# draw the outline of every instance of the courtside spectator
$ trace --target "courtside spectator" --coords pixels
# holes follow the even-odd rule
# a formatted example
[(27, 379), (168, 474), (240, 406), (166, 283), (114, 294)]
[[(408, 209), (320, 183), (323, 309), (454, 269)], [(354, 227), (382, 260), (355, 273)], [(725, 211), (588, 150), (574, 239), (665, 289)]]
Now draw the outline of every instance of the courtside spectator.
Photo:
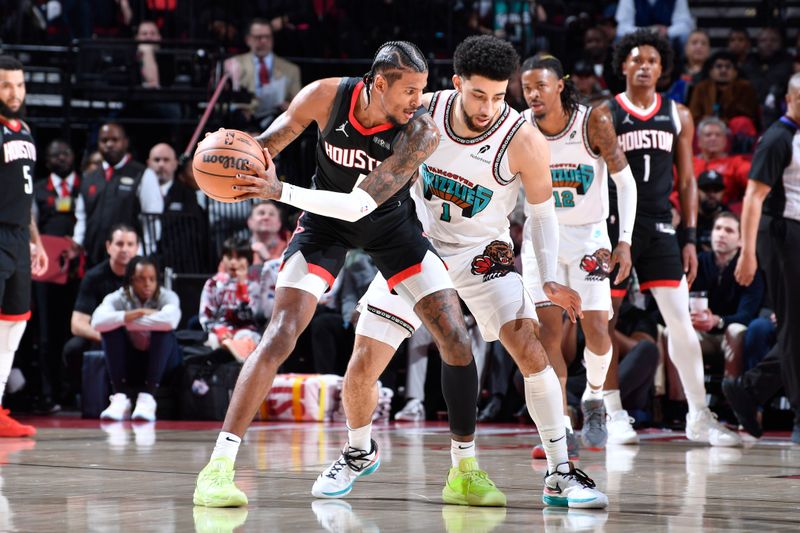
[(93, 313), (91, 324), (102, 335), (102, 343), (113, 391), (109, 407), (100, 414), (101, 419), (124, 420), (130, 416), (132, 394), (138, 391), (135, 408), (132, 415), (133, 420), (155, 421), (157, 404), (154, 396), (166, 371), (180, 363), (180, 352), (175, 334), (181, 315), (179, 297), (172, 291), (160, 286), (155, 261), (137, 256), (127, 264), (123, 287), (106, 296), (101, 304)]
[(253, 203), (247, 222), (250, 233), (250, 239), (253, 252), (253, 264), (260, 265), (270, 260), (281, 258), (292, 233), (284, 227), (281, 210), (275, 202), (268, 200), (263, 200)]
[(70, 327), (73, 337), (64, 345), (63, 356), (69, 377), (71, 393), (76, 395), (80, 389), (83, 352), (100, 349), (101, 335), (91, 324), (91, 317), (96, 308), (101, 304), (106, 295), (116, 290), (123, 285), (126, 268), (131, 259), (135, 256), (139, 245), (138, 235), (132, 227), (122, 224), (118, 224), (112, 227), (106, 242), (107, 259), (87, 271), (81, 283), (70, 321)]
[(761, 273), (757, 272), (753, 282), (745, 287), (735, 281), (734, 272), (741, 245), (741, 235), (738, 217), (729, 212), (722, 212), (715, 218), (711, 238), (712, 251), (698, 252), (698, 273), (691, 289), (694, 294), (705, 293), (703, 305), (693, 306), (690, 298), (692, 323), (700, 340), (705, 362), (713, 367), (725, 368), (725, 376), (734, 375), (742, 368), (742, 351), (736, 348), (742, 345), (746, 328), (757, 316), (764, 297), (765, 287)]
[(237, 238), (229, 238), (223, 245), (222, 271), (217, 273), (205, 283), (201, 297), (199, 313), (199, 320), (202, 327), (209, 335), (209, 345), (213, 348), (224, 347), (238, 360), (243, 361), (255, 347), (261, 337), (260, 323), (264, 318), (259, 316), (261, 289), (259, 285), (259, 273), (251, 271), (253, 253), (248, 241)]

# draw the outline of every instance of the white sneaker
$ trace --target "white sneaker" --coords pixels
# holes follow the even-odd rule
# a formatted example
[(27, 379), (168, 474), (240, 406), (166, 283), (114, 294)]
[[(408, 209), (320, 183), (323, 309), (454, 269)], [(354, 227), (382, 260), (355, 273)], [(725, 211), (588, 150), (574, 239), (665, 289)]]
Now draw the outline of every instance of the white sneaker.
[(579, 469), (575, 468), (571, 462), (566, 462), (558, 465), (554, 473), (546, 473), (542, 500), (545, 505), (574, 508), (606, 508), (608, 504), (608, 497), (596, 488), (595, 482)]
[(100, 415), (100, 419), (107, 420), (121, 421), (130, 418), (131, 410), (131, 403), (129, 398), (123, 393), (117, 393), (110, 396), (110, 404)]
[(426, 416), (424, 405), (422, 401), (413, 397), (406, 404), (403, 409), (396, 413), (394, 419), (398, 421), (424, 421)]
[(340, 457), (319, 475), (312, 488), (312, 496), (319, 498), (340, 498), (346, 496), (352, 489), (353, 484), (359, 477), (369, 475), (375, 472), (380, 467), (380, 459), (376, 442), (371, 440), (371, 451), (352, 448), (347, 443)]
[(688, 413), (686, 417), (686, 437), (691, 441), (708, 443), (713, 446), (739, 446), (743, 443), (741, 437), (735, 432), (726, 427), (717, 420), (717, 415), (713, 413), (707, 407), (694, 413)]
[(608, 434), (608, 444), (639, 444), (639, 436), (632, 426), (633, 418), (630, 418), (626, 410), (621, 410), (609, 414), (606, 426)]
[(137, 397), (136, 406), (133, 412), (132, 417), (133, 420), (141, 420), (149, 422), (154, 422), (156, 419), (156, 412), (157, 404), (153, 396), (148, 393), (140, 392)]

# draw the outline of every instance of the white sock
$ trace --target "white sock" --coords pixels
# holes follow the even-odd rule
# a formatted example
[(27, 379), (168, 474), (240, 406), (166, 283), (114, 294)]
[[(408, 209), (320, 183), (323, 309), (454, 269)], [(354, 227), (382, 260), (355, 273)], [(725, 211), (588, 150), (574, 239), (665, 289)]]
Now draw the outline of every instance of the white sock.
[(608, 415), (610, 415), (616, 412), (623, 410), (623, 407), (621, 402), (620, 389), (615, 389), (613, 390), (605, 390), (603, 393), (604, 404)]
[(692, 325), (688, 307), (689, 295), (685, 277), (677, 288), (663, 287), (655, 287), (651, 290), (668, 330), (668, 350), (669, 356), (677, 370), (688, 402), (690, 414), (707, 408), (702, 352), (700, 342)]
[(228, 458), (235, 462), (236, 458), (241, 442), (241, 438), (229, 432), (220, 432), (214, 449), (212, 453), (211, 460), (222, 457)]
[[(603, 399), (603, 385), (605, 381), (608, 368), (612, 355), (612, 347), (604, 354), (596, 354), (587, 348), (584, 348), (584, 362), (586, 369), (587, 382), (582, 401)], [(595, 389), (591, 385), (598, 387)]]
[(352, 429), (348, 423), (348, 443), (349, 447), (361, 450), (371, 451), (371, 430), (372, 422), (359, 428)]
[(574, 432), (571, 421), (571, 417), (567, 415), (564, 415), (564, 421), (565, 427), (570, 433)]
[(564, 422), (562, 395), (560, 383), (556, 374), (552, 367), (548, 366), (542, 371), (524, 378), (526, 404), (529, 412), (536, 425), (546, 454), (549, 472), (555, 471), (557, 465), (568, 461), (568, 455)]
[(15, 353), (5, 351), (7, 352), (0, 352), (0, 407), (2, 404), (3, 396), (9, 376), (11, 371)]
[(453, 467), (458, 467), (462, 458), (463, 459), (477, 456), (476, 455), (476, 448), (474, 440), (468, 442), (456, 441), (451, 439), (451, 462)]

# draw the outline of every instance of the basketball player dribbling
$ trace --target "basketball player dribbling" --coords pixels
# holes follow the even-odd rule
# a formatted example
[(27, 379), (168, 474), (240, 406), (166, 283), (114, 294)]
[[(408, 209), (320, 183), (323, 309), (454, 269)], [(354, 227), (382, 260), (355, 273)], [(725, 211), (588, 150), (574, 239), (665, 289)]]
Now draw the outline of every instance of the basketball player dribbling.
[(47, 269), (48, 261), (35, 222), (32, 217), (33, 176), (36, 160), (36, 147), (28, 125), (21, 120), (26, 92), (23, 65), (11, 56), (0, 56), (0, 170), (0, 178), (3, 184), (3, 193), (0, 197), (0, 437), (28, 437), (36, 434), (35, 427), (19, 423), (10, 416), (9, 411), (2, 408), (3, 395), (16, 352), (30, 316), (31, 274), (43, 274)]
[[(697, 262), (695, 245), (698, 198), (692, 163), (693, 120), (688, 108), (656, 93), (656, 85), (664, 69), (669, 70), (673, 52), (666, 40), (647, 30), (641, 30), (624, 37), (617, 43), (614, 54), (614, 67), (626, 78), (626, 91), (617, 95), (609, 103), (619, 144), (631, 166), (638, 190), (637, 209), (631, 247), (633, 264), (642, 290), (650, 290), (668, 329), (668, 352), (678, 371), (688, 403), (686, 434), (689, 440), (708, 443), (714, 446), (735, 446), (741, 443), (740, 436), (719, 423), (707, 405), (701, 347), (689, 315), (689, 286), (696, 276)], [(604, 397), (609, 422), (621, 436), (619, 444), (638, 443), (638, 437), (632, 429), (619, 397), (618, 362), (615, 355), (609, 368)], [(681, 250), (673, 225), (669, 198), (673, 185), (673, 164), (677, 169), (684, 242)], [(614, 313), (618, 310), (626, 290), (621, 284), (612, 286)], [(609, 219), (609, 232), (613, 244), (619, 232), (614, 214)], [(609, 326), (613, 332), (615, 319)]]
[[(543, 137), (504, 101), (509, 79), (520, 62), (511, 44), (491, 36), (469, 37), (457, 47), (454, 56), (454, 90), (425, 94), (422, 100), (442, 135), (438, 148), (423, 162), (412, 192), (420, 220), (435, 249), (446, 262), (456, 290), (474, 316), (486, 341), (500, 340), (524, 374), (526, 403), (547, 452), (548, 465), (542, 499), (546, 505), (592, 508), (605, 508), (609, 501), (588, 476), (568, 461), (558, 379), (538, 339), (535, 307), (514, 267), (508, 218), (522, 185), (531, 211), (529, 228), (543, 275), (543, 290), (552, 300), (564, 306), (573, 320), (581, 313), (578, 293), (555, 282), (555, 251), (558, 247), (558, 232), (548, 167), (548, 150)], [(354, 352), (347, 369), (342, 394), (349, 429), (348, 440), (341, 457), (320, 474), (311, 491), (315, 497), (338, 498), (350, 493), (356, 478), (377, 469), (375, 446), (370, 444), (371, 417), (377, 402), (375, 383), (401, 343), (421, 322), (407, 301), (391, 293), (391, 282), (378, 275), (361, 301)], [(441, 496), (445, 503), (462, 505), (503, 506), (507, 499), (477, 467), (474, 439), (451, 443), (451, 467)], [(468, 397), (475, 415), (476, 390), (463, 388), (462, 396)], [(443, 390), (451, 386), (443, 380)]]
[[(577, 90), (571, 81), (565, 78), (561, 62), (553, 56), (542, 55), (525, 60), (520, 71), (523, 93), (530, 108), (522, 114), (542, 132), (550, 149), (550, 171), (559, 222), (558, 281), (578, 291), (581, 296), (583, 315), (581, 324), (586, 340), (584, 355), (587, 383), (582, 399), (583, 423), (582, 438), (584, 446), (594, 449), (604, 447), (607, 439), (603, 387), (612, 353), (612, 344), (608, 326), (611, 310), (610, 276), (618, 263), (619, 270), (614, 283), (619, 283), (629, 275), (631, 268), (630, 244), (636, 213), (636, 184), (624, 154), (618, 145), (610, 111), (606, 103), (592, 109), (579, 103)], [(526, 239), (522, 245), (523, 278), (534, 299), (542, 325), (542, 343), (559, 375), (563, 391), (566, 385), (567, 369), (561, 350), (563, 323), (561, 309), (549, 302), (543, 292), (532, 243)], [(617, 186), (621, 236), (612, 253), (606, 225), (608, 214), (608, 183), (607, 170)], [(573, 436), (570, 419), (564, 412), (571, 457), (577, 454), (577, 439)], [(543, 458), (545, 451), (537, 447), (533, 456)]]
[[(209, 464), (198, 474), (194, 504), (215, 507), (246, 505), (247, 497), (233, 482), (235, 458), (241, 439), (268, 392), (278, 368), (293, 350), (297, 338), (311, 320), (321, 295), (331, 286), (350, 248), (361, 248), (370, 255), (395, 292), (419, 315), (432, 334), (444, 360), (442, 378), (453, 441), (469, 440), (475, 429), (475, 399), (478, 388), (476, 368), (458, 299), (443, 263), (424, 237), (409, 196), (410, 179), (439, 143), (439, 133), (431, 117), (420, 108), (423, 87), (427, 84), (428, 68), (423, 54), (411, 42), (391, 41), (378, 48), (371, 70), (364, 78), (337, 78), (320, 80), (304, 88), (280, 117), (258, 139), (271, 155), (277, 154), (314, 121), (319, 129), (314, 180), (317, 190), (311, 191), (250, 176), (250, 186), (236, 186), (247, 197), (273, 198), (305, 210), (286, 252), (278, 279), (273, 314), (260, 344), (245, 362)], [(374, 469), (379, 464), (375, 453)]]

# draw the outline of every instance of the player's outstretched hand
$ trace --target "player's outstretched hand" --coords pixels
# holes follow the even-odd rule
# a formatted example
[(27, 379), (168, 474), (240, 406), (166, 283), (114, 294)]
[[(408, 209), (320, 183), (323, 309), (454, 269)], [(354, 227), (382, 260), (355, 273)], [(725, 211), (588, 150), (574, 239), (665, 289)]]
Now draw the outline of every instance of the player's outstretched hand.
[(612, 253), (611, 260), (609, 267), (609, 272), (613, 272), (616, 266), (619, 265), (619, 270), (613, 284), (617, 285), (629, 277), (632, 266), (632, 261), (630, 248), (630, 244), (626, 242), (619, 242)]
[(682, 248), (682, 259), (684, 271), (686, 275), (688, 285), (691, 287), (697, 275), (698, 267), (698, 263), (696, 251), (696, 245), (689, 243)]
[(246, 193), (239, 196), (240, 199), (251, 199), (260, 198), (273, 200), (277, 200), (280, 198), (283, 185), (277, 177), (276, 169), (271, 157), (267, 149), (263, 149), (266, 162), (266, 170), (256, 167), (250, 168), (256, 175), (240, 174), (235, 175), (239, 183), (231, 186), (234, 191)]
[(31, 273), (35, 276), (41, 276), (47, 271), (49, 259), (43, 246), (38, 246), (32, 243), (30, 244), (31, 265)]
[(543, 285), (543, 289), (546, 296), (552, 303), (561, 307), (566, 310), (571, 322), (575, 323), (578, 318), (583, 318), (580, 295), (574, 290), (570, 288), (555, 282), (548, 282)]

